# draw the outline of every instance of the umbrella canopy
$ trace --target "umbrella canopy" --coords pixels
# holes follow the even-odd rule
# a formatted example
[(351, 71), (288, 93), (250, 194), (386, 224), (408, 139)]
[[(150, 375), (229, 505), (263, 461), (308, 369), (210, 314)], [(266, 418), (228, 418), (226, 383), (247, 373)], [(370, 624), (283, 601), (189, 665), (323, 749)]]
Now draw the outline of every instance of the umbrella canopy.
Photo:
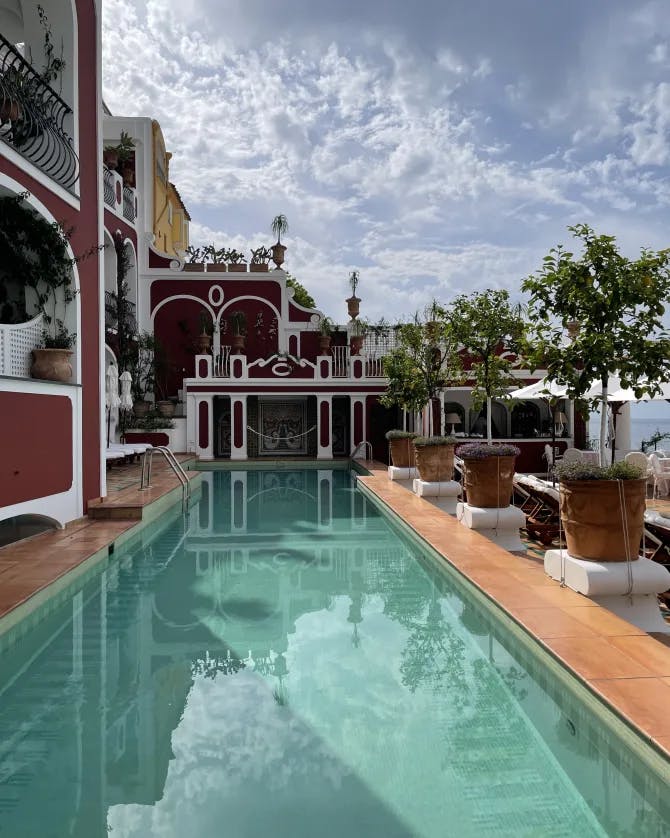
[(566, 395), (567, 387), (545, 378), (519, 389), (513, 391), (508, 395), (514, 399), (537, 399), (564, 398)]
[(111, 409), (120, 406), (120, 400), (118, 390), (118, 369), (115, 365), (110, 363), (106, 372), (106, 406)]
[(670, 400), (670, 383), (662, 383), (660, 392), (652, 396), (646, 393), (639, 399), (635, 394), (633, 389), (619, 389), (612, 393), (608, 398), (609, 401), (626, 402), (636, 402), (640, 401), (645, 402), (657, 400)]
[(131, 393), (132, 379), (130, 372), (124, 371), (120, 377), (121, 386), (120, 407), (123, 410), (130, 410), (133, 406), (133, 401)]

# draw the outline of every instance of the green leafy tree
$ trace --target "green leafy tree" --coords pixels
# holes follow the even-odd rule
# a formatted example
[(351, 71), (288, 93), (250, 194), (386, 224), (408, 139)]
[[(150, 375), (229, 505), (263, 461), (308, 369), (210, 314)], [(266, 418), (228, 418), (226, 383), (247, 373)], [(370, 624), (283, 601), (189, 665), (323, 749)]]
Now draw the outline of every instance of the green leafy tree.
[(447, 316), (453, 335), (464, 350), (471, 364), (468, 374), (474, 381), (472, 400), (475, 409), (480, 409), (485, 403), (487, 408), (487, 442), (492, 442), (491, 416), (493, 399), (507, 396), (509, 388), (517, 383), (512, 374), (513, 362), (508, 358), (501, 357), (504, 352), (519, 352), (524, 333), (525, 323), (520, 306), (512, 304), (507, 291), (489, 289), (470, 295), (462, 295), (452, 300)]
[[(399, 325), (396, 332), (397, 345), (384, 359), (384, 373), (388, 380), (387, 389), (379, 401), (386, 407), (398, 406), (409, 412), (418, 412), (433, 402), (443, 387), (462, 381), (462, 369), (453, 332), (445, 319), (443, 308), (434, 303), (422, 318), (417, 312), (412, 322)], [(429, 418), (432, 424), (432, 410)]]
[(287, 273), (286, 278), (287, 287), (293, 288), (295, 292), (293, 300), (300, 305), (307, 308), (317, 308), (313, 298), (301, 283), (294, 277), (291, 274)]
[[(670, 294), (670, 250), (655, 252), (643, 248), (638, 260), (630, 260), (618, 252), (615, 237), (597, 234), (587, 224), (580, 224), (568, 228), (582, 244), (583, 252), (578, 257), (559, 246), (551, 249), (538, 273), (527, 278), (521, 287), (530, 294), (529, 313), (532, 325), (529, 358), (534, 368), (546, 367), (548, 378), (565, 385), (571, 398), (584, 398), (594, 381), (600, 382), (603, 391), (594, 402), (600, 402), (601, 414), (600, 441), (600, 463), (606, 466), (607, 413), (606, 409), (608, 378), (617, 374), (624, 388), (633, 388), (638, 396), (659, 392), (661, 382), (670, 380), (670, 342), (662, 321), (665, 311), (664, 302)], [(569, 343), (564, 340), (564, 328), (575, 321), (581, 326)]]

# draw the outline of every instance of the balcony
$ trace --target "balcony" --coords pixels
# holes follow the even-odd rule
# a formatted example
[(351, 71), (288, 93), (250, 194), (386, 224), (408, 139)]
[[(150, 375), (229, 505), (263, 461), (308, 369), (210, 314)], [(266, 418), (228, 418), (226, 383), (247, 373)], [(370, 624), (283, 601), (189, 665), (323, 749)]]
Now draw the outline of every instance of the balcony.
[(134, 223), (136, 219), (136, 190), (133, 188), (128, 186), (124, 186), (123, 191), (123, 217), (130, 222)]
[(79, 177), (79, 162), (73, 147), (73, 142), (64, 129), (64, 121), (71, 113), (71, 109), (4, 37), (0, 34), (0, 138), (26, 159), (67, 190), (72, 191)]

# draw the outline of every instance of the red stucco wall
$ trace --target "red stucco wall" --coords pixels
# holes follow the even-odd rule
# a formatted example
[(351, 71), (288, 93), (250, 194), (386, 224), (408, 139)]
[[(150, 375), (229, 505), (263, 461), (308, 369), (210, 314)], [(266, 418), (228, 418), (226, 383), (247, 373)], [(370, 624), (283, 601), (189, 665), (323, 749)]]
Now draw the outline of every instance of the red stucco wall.
[(6, 506), (67, 491), (71, 488), (73, 479), (72, 423), (73, 419), (72, 404), (69, 397), (28, 393), (0, 392), (0, 445), (2, 449), (0, 460), (0, 507)]

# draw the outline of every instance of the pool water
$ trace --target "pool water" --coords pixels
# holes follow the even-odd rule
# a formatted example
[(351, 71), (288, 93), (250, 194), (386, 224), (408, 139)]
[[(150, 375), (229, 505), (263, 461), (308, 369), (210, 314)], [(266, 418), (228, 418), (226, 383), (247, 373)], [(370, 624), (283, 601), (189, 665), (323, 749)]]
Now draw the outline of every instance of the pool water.
[(112, 556), (107, 564), (0, 640), (0, 837), (157, 836), (164, 838), (299, 838), (425, 836), (660, 836), (670, 834), (665, 784), (576, 697), (446, 571), (427, 558), (420, 545), (404, 537), (355, 486), (349, 471), (219, 471), (205, 474), (202, 493), (187, 517), (169, 513)]

